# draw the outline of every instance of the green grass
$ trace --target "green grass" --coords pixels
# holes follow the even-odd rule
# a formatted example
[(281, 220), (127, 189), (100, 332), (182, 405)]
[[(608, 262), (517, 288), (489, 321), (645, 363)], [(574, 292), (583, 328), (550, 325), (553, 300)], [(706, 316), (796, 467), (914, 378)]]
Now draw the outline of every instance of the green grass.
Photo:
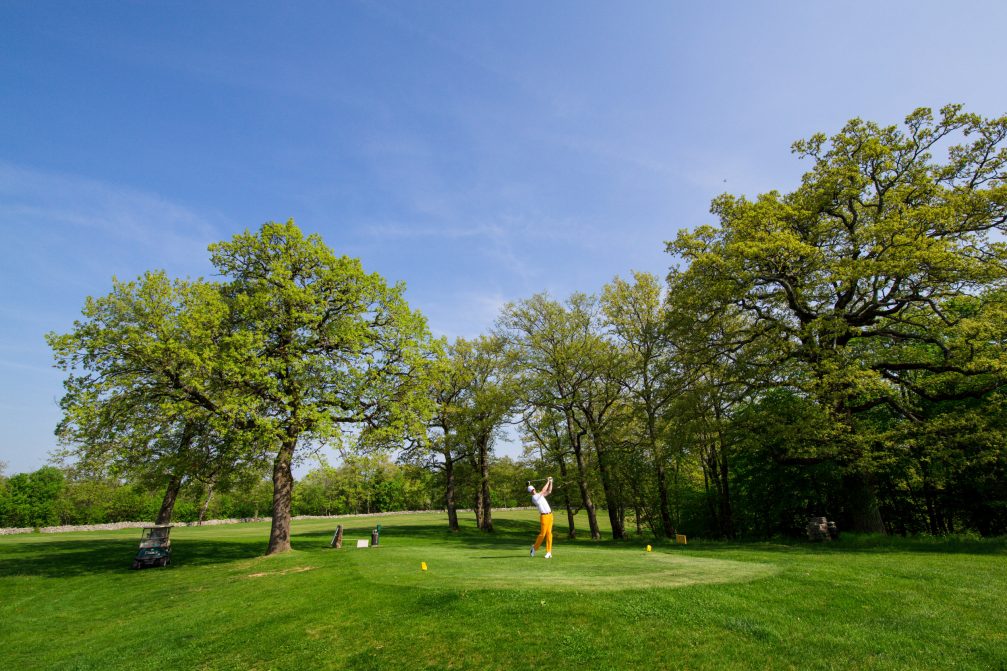
[(496, 512), (497, 533), (485, 536), (468, 525), (460, 534), (449, 534), (442, 514), (345, 519), (347, 547), (379, 521), (384, 527), (380, 549), (327, 549), (335, 520), (295, 521), (292, 553), (263, 558), (268, 524), (174, 529), (174, 565), (167, 569), (127, 570), (140, 534), (134, 531), (0, 537), (0, 668), (9, 669), (536, 669), (589, 671), (599, 669), (1007, 669), (1007, 544), (1003, 541), (948, 541), (847, 537), (830, 545), (787, 543), (657, 545), (651, 554), (643, 551), (648, 539), (625, 543), (556, 540), (553, 559), (527, 557), (538, 524), (532, 512)]

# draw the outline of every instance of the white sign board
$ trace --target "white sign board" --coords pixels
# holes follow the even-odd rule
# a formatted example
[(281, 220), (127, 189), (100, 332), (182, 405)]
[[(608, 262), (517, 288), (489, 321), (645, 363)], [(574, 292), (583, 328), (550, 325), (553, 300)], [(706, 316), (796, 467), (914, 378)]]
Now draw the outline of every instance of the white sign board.
[(369, 541), (364, 539), (358, 539), (356, 542), (356, 547), (359, 548), (365, 548), (369, 547)]

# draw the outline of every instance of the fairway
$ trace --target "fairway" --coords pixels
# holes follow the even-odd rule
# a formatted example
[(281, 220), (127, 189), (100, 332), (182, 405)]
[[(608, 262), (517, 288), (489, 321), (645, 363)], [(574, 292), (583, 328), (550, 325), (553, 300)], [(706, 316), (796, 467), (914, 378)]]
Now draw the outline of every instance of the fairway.
[[(160, 669), (432, 669), (749, 669), (998, 669), (1007, 668), (1007, 585), (1004, 541), (909, 540), (847, 537), (837, 543), (713, 543), (691, 538), (687, 546), (659, 545), (647, 554), (648, 537), (624, 543), (565, 540), (561, 527), (551, 560), (527, 555), (537, 527), (534, 511), (497, 511), (494, 534), (479, 533), (467, 517), (459, 534), (449, 533), (444, 515), (438, 513), (294, 521), (293, 552), (264, 558), (268, 523), (173, 529), (173, 565), (166, 569), (128, 570), (139, 536), (138, 530), (0, 537), (0, 667), (7, 669), (133, 669), (153, 659)], [(379, 548), (355, 549), (378, 522), (383, 529)], [(346, 525), (344, 549), (327, 548), (337, 522)]]

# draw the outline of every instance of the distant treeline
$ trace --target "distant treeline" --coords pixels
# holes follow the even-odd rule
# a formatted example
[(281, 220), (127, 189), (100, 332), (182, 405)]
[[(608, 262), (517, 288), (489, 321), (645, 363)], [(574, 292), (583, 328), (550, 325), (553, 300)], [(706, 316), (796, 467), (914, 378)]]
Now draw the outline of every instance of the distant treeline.
[[(115, 479), (85, 476), (68, 469), (46, 466), (32, 472), (0, 477), (0, 527), (35, 527), (98, 524), (131, 521), (154, 521), (161, 507), (164, 491)], [(396, 464), (386, 456), (352, 458), (339, 467), (324, 466), (311, 469), (295, 484), (293, 515), (343, 515), (443, 508), (442, 488), (435, 473), (410, 464)], [(184, 487), (175, 504), (173, 520), (185, 522), (213, 519), (269, 517), (271, 511), (272, 483), (264, 473), (261, 478), (225, 491), (215, 491), (204, 483), (193, 482)], [(530, 474), (527, 467), (507, 458), (494, 461), (493, 469), (500, 485), (498, 507), (530, 505), (524, 490)]]
[[(163, 491), (136, 483), (84, 476), (70, 469), (47, 466), (33, 472), (0, 477), (0, 527), (37, 527), (155, 520), (162, 503)], [(737, 537), (802, 536), (808, 512), (827, 511), (842, 522), (843, 475), (831, 466), (776, 466), (757, 443), (772, 438), (767, 434), (749, 433), (745, 439), (752, 450), (739, 451), (731, 472)], [(293, 515), (339, 515), (418, 510), (444, 510), (444, 471), (394, 462), (385, 455), (352, 458), (338, 467), (324, 466), (311, 469), (294, 486)], [(939, 504), (929, 509), (924, 493), (894, 467), (883, 485), (879, 503), (893, 533), (922, 535), (933, 531), (927, 511), (943, 510), (943, 525), (938, 534), (976, 532), (986, 536), (1006, 534), (1007, 492), (1003, 470), (974, 469), (958, 482), (942, 487)], [(273, 485), (266, 474), (239, 487), (216, 491), (204, 483), (188, 482), (175, 503), (173, 521), (190, 522), (213, 519), (269, 517)], [(680, 528), (694, 536), (720, 536), (700, 466), (680, 472), (673, 509)], [(505, 457), (492, 459), (493, 507), (529, 506), (526, 484), (552, 467), (535, 459), (515, 460)], [(635, 486), (639, 498), (626, 500), (631, 534), (658, 535), (661, 531), (647, 505), (656, 495), (645, 474)], [(474, 508), (478, 504), (479, 472), (468, 463), (461, 463), (456, 474), (456, 498), (461, 507)], [(553, 499), (560, 509), (575, 482), (559, 482)], [(589, 490), (597, 498), (604, 496), (599, 478), (593, 476)]]

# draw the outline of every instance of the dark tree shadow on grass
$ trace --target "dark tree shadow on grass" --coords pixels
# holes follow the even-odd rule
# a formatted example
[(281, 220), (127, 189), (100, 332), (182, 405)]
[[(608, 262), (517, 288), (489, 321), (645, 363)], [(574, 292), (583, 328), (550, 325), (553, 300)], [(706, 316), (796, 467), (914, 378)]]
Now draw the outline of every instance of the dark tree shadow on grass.
[[(491, 533), (481, 532), (469, 523), (456, 533), (451, 532), (445, 524), (431, 524), (411, 523), (401, 517), (390, 516), (386, 518), (349, 519), (343, 522), (334, 517), (331, 527), (297, 533), (296, 523), (291, 538), (292, 550), (309, 552), (323, 551), (329, 546), (337, 524), (344, 523), (344, 548), (353, 546), (357, 539), (370, 539), (372, 529), (378, 524), (382, 525), (381, 544), (386, 546), (424, 544), (457, 545), (523, 557), (538, 531), (538, 523), (532, 519), (498, 519), (494, 521), (495, 531)], [(63, 577), (132, 572), (130, 566), (138, 548), (139, 534), (138, 530), (135, 536), (82, 538), (59, 540), (48, 535), (16, 543), (0, 543), (0, 577), (19, 576)], [(212, 538), (210, 530), (203, 535), (172, 540), (172, 565), (166, 569), (149, 567), (143, 571), (171, 570), (181, 567), (209, 566), (264, 556), (268, 542), (268, 528), (261, 537), (238, 541)]]
[[(625, 549), (650, 544), (657, 550), (713, 555), (738, 551), (752, 551), (786, 554), (904, 553), (962, 554), (990, 555), (1007, 554), (1007, 538), (992, 539), (911, 537), (845, 534), (836, 542), (815, 543), (802, 539), (731, 541), (704, 539), (690, 537), (690, 544), (683, 546), (647, 535), (620, 541), (604, 538), (599, 541), (589, 540), (586, 529), (578, 529), (583, 536), (574, 540), (567, 540), (565, 523), (553, 528), (557, 544), (578, 547)], [(494, 518), (495, 531), (491, 533), (481, 532), (468, 520), (457, 533), (449, 531), (445, 515), (443, 523), (414, 523), (404, 519), (399, 524), (395, 515), (385, 518), (349, 519), (342, 522), (337, 518), (333, 518), (331, 529), (294, 534), (292, 541), (294, 548), (309, 551), (322, 545), (327, 546), (338, 523), (344, 523), (344, 547), (356, 539), (370, 539), (371, 530), (378, 524), (382, 525), (381, 544), (392, 545), (399, 542), (412, 544), (416, 541), (449, 545), (454, 544), (473, 549), (502, 550), (521, 548), (526, 552), (538, 532), (538, 522), (533, 518), (524, 519)]]
[[(78, 539), (62, 541), (50, 540), (38, 543), (23, 543), (0, 546), (0, 577), (19, 576), (61, 577), (130, 572), (130, 567), (138, 549), (138, 539), (103, 539)], [(262, 556), (266, 542), (240, 542), (205, 539), (196, 540), (186, 539), (172, 543), (172, 566), (206, 566)], [(166, 570), (159, 568), (149, 568), (145, 570)]]
[[(559, 546), (596, 548), (616, 551), (633, 549), (642, 544), (653, 544), (655, 551), (714, 557), (740, 551), (773, 554), (840, 556), (844, 554), (926, 553), (937, 554), (1007, 555), (1007, 538), (981, 539), (862, 536), (848, 534), (831, 543), (812, 543), (800, 540), (765, 542), (708, 541), (697, 539), (684, 547), (646, 537), (625, 541), (577, 539), (556, 541)], [(130, 537), (60, 540), (47, 537), (14, 543), (0, 543), (0, 577), (17, 576), (63, 577), (132, 572), (130, 566), (138, 548), (138, 535)], [(481, 532), (469, 524), (453, 534), (444, 523), (410, 523), (407, 518), (391, 516), (387, 518), (351, 519), (345, 522), (344, 547), (352, 547), (356, 539), (369, 539), (375, 524), (382, 524), (381, 544), (385, 546), (428, 544), (454, 545), (487, 552), (485, 558), (524, 557), (538, 530), (535, 519), (495, 519), (493, 533)], [(237, 541), (204, 537), (173, 540), (172, 568), (208, 566), (260, 557), (265, 554), (268, 538), (268, 530), (261, 537)], [(319, 553), (327, 548), (339, 520), (333, 518), (331, 528), (294, 533), (291, 538), (293, 550)]]

